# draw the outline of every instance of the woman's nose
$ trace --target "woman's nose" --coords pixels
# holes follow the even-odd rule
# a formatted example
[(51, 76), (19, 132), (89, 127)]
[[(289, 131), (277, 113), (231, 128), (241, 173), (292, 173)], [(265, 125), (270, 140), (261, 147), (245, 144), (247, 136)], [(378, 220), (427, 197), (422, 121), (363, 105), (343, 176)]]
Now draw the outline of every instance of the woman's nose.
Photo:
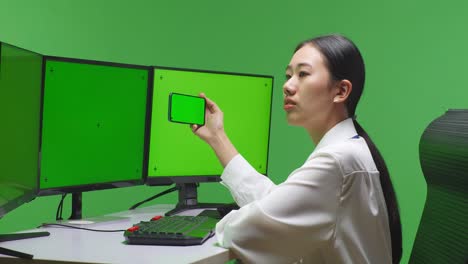
[(291, 79), (287, 80), (283, 86), (283, 91), (286, 96), (291, 96), (295, 94), (296, 90), (291, 82)]

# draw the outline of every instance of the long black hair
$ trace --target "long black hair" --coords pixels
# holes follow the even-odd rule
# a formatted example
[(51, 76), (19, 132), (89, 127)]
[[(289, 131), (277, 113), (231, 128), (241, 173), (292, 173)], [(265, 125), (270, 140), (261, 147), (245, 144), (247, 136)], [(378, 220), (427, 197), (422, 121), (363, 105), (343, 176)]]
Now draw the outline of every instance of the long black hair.
[(402, 233), (399, 210), (395, 192), (393, 187), (385, 161), (376, 146), (361, 126), (360, 126), (355, 117), (355, 110), (364, 88), (365, 76), (365, 68), (363, 59), (360, 52), (354, 43), (342, 35), (334, 34), (332, 35), (327, 35), (307, 40), (301, 43), (296, 48), (295, 52), (306, 45), (311, 45), (318, 49), (323, 56), (327, 67), (333, 81), (340, 81), (346, 79), (352, 83), (352, 89), (346, 103), (348, 113), (349, 117), (353, 117), (353, 122), (358, 134), (364, 138), (369, 148), (380, 175), (380, 181), (384, 196), (388, 214), (390, 228), (392, 248), (392, 263), (399, 263), (402, 256)]

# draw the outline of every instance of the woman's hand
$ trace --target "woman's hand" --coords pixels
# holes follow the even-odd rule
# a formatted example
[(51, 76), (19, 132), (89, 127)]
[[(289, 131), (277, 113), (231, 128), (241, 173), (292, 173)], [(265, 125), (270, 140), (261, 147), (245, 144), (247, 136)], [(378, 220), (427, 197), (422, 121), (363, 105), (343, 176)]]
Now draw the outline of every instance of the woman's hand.
[(193, 132), (203, 140), (210, 145), (212, 145), (216, 139), (220, 137), (224, 132), (224, 126), (223, 113), (218, 106), (203, 93), (199, 95), (206, 100), (205, 119), (205, 126), (193, 125), (191, 127)]
[(205, 126), (191, 125), (191, 128), (194, 134), (195, 134), (210, 145), (215, 152), (218, 157), (224, 168), (230, 160), (239, 153), (237, 151), (230, 141), (226, 134), (224, 130), (224, 117), (223, 113), (216, 103), (211, 100), (203, 93), (199, 95), (206, 100), (205, 121)]

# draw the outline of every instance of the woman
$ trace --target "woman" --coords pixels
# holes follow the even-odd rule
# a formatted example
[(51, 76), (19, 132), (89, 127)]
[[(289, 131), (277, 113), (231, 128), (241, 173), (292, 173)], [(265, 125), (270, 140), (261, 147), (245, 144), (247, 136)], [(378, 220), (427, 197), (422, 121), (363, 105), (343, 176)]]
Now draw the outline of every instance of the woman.
[(241, 209), (227, 214), (217, 225), (216, 232), (220, 244), (233, 250), (242, 261), (258, 263), (398, 263), (401, 258), (401, 226), (396, 198), (384, 160), (375, 146), (355, 119), (355, 110), (363, 90), (365, 77), (364, 62), (358, 49), (351, 41), (341, 35), (328, 35), (305, 41), (298, 46), (286, 70), (286, 81), (283, 88), (284, 106), (289, 124), (304, 127), (316, 145), (315, 149), (302, 166), (291, 173), (284, 183), (276, 185), (267, 178), (255, 171), (233, 146), (223, 129), (223, 114), (216, 104), (201, 94), (207, 101), (206, 126), (192, 126), (192, 131), (210, 145), (225, 168), (221, 177), (223, 184), (228, 187)]

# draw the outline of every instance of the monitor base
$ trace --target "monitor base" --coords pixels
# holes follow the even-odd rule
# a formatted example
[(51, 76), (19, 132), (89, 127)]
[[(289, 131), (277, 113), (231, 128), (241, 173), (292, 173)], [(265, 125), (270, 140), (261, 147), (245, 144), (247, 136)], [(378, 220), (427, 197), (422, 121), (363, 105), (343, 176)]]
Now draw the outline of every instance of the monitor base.
[(188, 210), (197, 209), (207, 209), (211, 208), (216, 209), (221, 208), (226, 206), (226, 204), (216, 203), (198, 203), (194, 205), (186, 205), (178, 203), (175, 208), (165, 213), (165, 216), (169, 216), (174, 215), (181, 212)]
[[(10, 241), (24, 239), (32, 238), (37, 237), (48, 236), (51, 234), (48, 232), (30, 232), (32, 233), (28, 233), (6, 234), (0, 234), (0, 242)], [(33, 255), (1, 247), (0, 248), (0, 255), (5, 255), (10, 256), (27, 259), (32, 259)]]
[(179, 200), (175, 208), (165, 213), (166, 216), (170, 216), (187, 210), (196, 209), (212, 208), (216, 209), (223, 208), (227, 206), (227, 204), (217, 203), (198, 203), (197, 198), (197, 187), (200, 185), (197, 183), (176, 183), (176, 187), (179, 192)]
[(33, 255), (17, 251), (11, 250), (6, 248), (0, 247), (0, 255), (3, 255), (15, 257), (25, 259), (33, 259)]

